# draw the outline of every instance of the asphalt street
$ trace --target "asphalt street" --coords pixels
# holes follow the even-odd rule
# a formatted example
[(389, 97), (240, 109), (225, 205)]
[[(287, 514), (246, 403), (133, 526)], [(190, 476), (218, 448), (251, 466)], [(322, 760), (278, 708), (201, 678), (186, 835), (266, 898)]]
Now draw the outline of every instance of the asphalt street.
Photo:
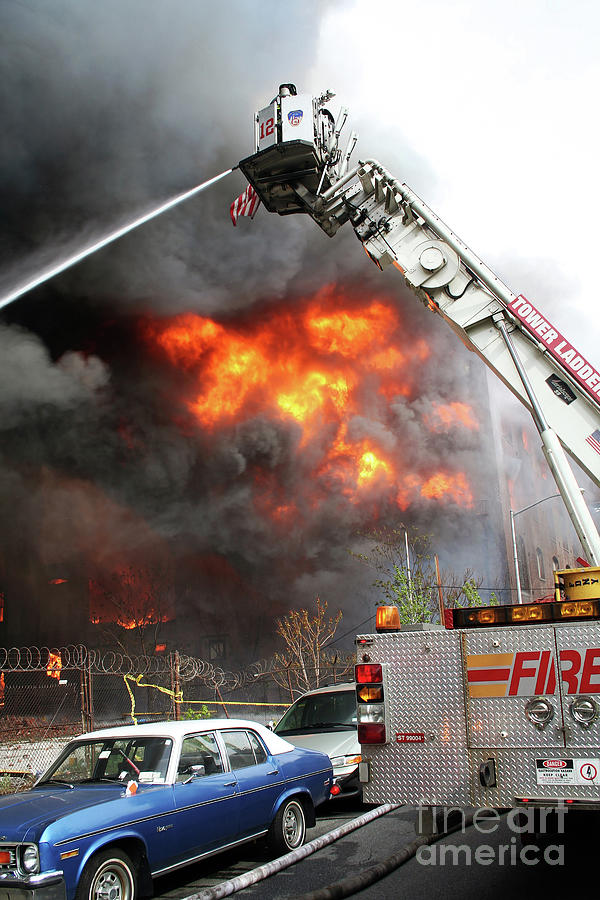
[[(481, 900), (481, 896), (506, 900), (507, 892), (530, 898), (555, 896), (557, 890), (574, 888), (589, 866), (593, 846), (589, 829), (578, 829), (578, 836), (562, 835), (547, 838), (545, 846), (536, 844), (533, 836), (526, 835), (522, 842), (511, 819), (503, 815), (457, 831), (450, 836), (420, 850), (417, 856), (377, 882), (354, 894), (362, 900), (379, 900), (407, 896), (414, 900), (459, 897), (463, 900)], [(364, 826), (288, 868), (237, 893), (240, 898), (267, 900), (298, 900), (309, 897), (314, 892), (359, 874), (397, 853), (415, 840), (415, 810), (410, 807), (402, 807)], [(155, 896), (164, 900), (180, 900), (207, 887), (221, 883), (263, 864), (271, 858), (265, 848), (258, 844), (214, 858), (200, 865), (155, 882)], [(308, 841), (359, 815), (365, 810), (327, 810), (318, 820), (317, 827), (308, 833)]]

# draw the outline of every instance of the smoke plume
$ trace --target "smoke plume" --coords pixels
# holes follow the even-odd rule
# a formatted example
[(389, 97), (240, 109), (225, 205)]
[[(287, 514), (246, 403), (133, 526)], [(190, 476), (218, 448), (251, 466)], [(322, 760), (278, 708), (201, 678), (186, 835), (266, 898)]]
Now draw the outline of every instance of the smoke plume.
[[(15, 552), (38, 566), (101, 570), (159, 556), (180, 562), (180, 581), (196, 577), (190, 560), (222, 558), (268, 607), (312, 602), (317, 592), (360, 622), (372, 611), (371, 575), (360, 571), (347, 552), (358, 530), (402, 522), (436, 533), (439, 551), (454, 559), (467, 534), (480, 533), (479, 502), (490, 490), (482, 448), (486, 439), (482, 413), (485, 390), (482, 369), (431, 314), (414, 302), (395, 273), (376, 273), (350, 233), (329, 240), (308, 219), (259, 215), (232, 228), (227, 208), (245, 185), (237, 172), (213, 188), (98, 253), (4, 309), (0, 329), (2, 500), (20, 526), (18, 541), (5, 518), (7, 560)], [(237, 163), (252, 151), (252, 115), (289, 79), (312, 93), (336, 86), (305, 84), (326, 2), (248, 4), (151, 0), (6, 1), (0, 9), (0, 99), (3, 115), (0, 167), (4, 212), (0, 235), (1, 283), (4, 290), (159, 203)], [(344, 357), (346, 387), (354, 369), (360, 373), (344, 416), (321, 416), (308, 437), (306, 423), (274, 403), (265, 386), (236, 415), (211, 424), (192, 410), (213, 384), (205, 359), (175, 360), (157, 341), (184, 314), (218, 324), (224, 339), (247, 341), (286, 316), (289, 356), (303, 352), (301, 321), (323, 288), (331, 286), (326, 313), (338, 306), (360, 315), (373, 303), (401, 311), (393, 334), (411, 356), (401, 387), (373, 363), (370, 370)], [(376, 454), (364, 493), (359, 495), (339, 473), (359, 447)], [(339, 350), (314, 345), (314, 358), (327, 373), (343, 358)], [(445, 490), (428, 477), (466, 472), (464, 485)], [(272, 387), (285, 367), (280, 348), (269, 377)], [(187, 591), (187, 602), (208, 606), (209, 598)], [(383, 465), (386, 458), (404, 469), (391, 477)], [(389, 334), (377, 338), (383, 350), (394, 346)], [(328, 388), (323, 408), (332, 411), (335, 397)], [(309, 364), (305, 356), (297, 374), (308, 378)], [(326, 462), (336, 440), (337, 463)], [(478, 426), (457, 419), (460, 410)]]

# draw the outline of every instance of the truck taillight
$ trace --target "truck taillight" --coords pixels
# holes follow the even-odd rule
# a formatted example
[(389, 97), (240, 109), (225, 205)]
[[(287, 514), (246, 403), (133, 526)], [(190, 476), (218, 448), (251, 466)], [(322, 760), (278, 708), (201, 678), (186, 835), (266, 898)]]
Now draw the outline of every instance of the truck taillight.
[(386, 718), (384, 680), (384, 668), (382, 664), (376, 663), (362, 663), (355, 666), (358, 739), (361, 744), (382, 744), (387, 742)]
[(383, 702), (383, 685), (359, 685), (357, 688), (357, 700), (362, 703)]
[(364, 684), (381, 683), (383, 679), (383, 672), (381, 664), (369, 664), (363, 663), (355, 666), (355, 681), (360, 684)]
[(385, 724), (377, 722), (373, 723), (367, 722), (362, 723), (358, 722), (358, 741), (362, 744), (382, 744), (386, 743), (386, 733)]

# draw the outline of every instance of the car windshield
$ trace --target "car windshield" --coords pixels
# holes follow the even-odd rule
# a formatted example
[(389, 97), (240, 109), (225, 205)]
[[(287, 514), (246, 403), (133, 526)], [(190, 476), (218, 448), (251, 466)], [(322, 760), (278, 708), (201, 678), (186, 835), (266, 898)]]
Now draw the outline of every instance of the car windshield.
[(115, 782), (125, 782), (132, 780), (149, 783), (164, 783), (172, 745), (171, 739), (160, 737), (114, 738), (105, 738), (78, 742), (69, 746), (46, 772), (38, 784), (66, 783), (72, 785), (86, 783)]
[(334, 691), (308, 695), (298, 699), (284, 715), (274, 729), (275, 733), (282, 735), (298, 734), (315, 731), (324, 731), (350, 729), (356, 728), (357, 717), (355, 692), (352, 688), (346, 691)]

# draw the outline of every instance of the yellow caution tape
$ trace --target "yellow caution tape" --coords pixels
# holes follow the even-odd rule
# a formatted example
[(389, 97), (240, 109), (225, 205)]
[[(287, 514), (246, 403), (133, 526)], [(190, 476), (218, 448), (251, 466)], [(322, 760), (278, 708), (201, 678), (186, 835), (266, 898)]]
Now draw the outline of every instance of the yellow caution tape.
[(179, 703), (194, 704), (215, 705), (219, 706), (224, 705), (233, 705), (267, 707), (288, 707), (290, 703), (280, 703), (240, 701), (234, 701), (228, 700), (224, 701), (214, 700), (198, 700), (194, 701), (185, 699), (175, 700)]
[(133, 681), (137, 686), (142, 687), (153, 688), (171, 697), (177, 702), (183, 702), (183, 695), (182, 691), (177, 692), (158, 685), (142, 682), (143, 675), (134, 676), (127, 674), (123, 675), (124, 682), (130, 697), (131, 703), (131, 710), (130, 715), (135, 725), (137, 725), (137, 719), (135, 715), (135, 698), (133, 692), (130, 687), (129, 681)]
[(142, 682), (143, 675), (136, 676), (125, 674), (123, 676), (124, 682), (130, 697), (131, 705), (130, 715), (135, 725), (137, 725), (137, 719), (135, 715), (135, 698), (129, 682), (133, 682), (139, 687), (153, 688), (171, 697), (178, 704), (185, 703), (189, 705), (200, 704), (208, 706), (219, 706), (232, 705), (252, 707), (287, 707), (291, 704), (285, 703), (251, 702), (226, 700), (226, 703), (218, 700), (185, 700), (183, 696), (183, 690), (177, 691), (165, 688), (159, 685)]

